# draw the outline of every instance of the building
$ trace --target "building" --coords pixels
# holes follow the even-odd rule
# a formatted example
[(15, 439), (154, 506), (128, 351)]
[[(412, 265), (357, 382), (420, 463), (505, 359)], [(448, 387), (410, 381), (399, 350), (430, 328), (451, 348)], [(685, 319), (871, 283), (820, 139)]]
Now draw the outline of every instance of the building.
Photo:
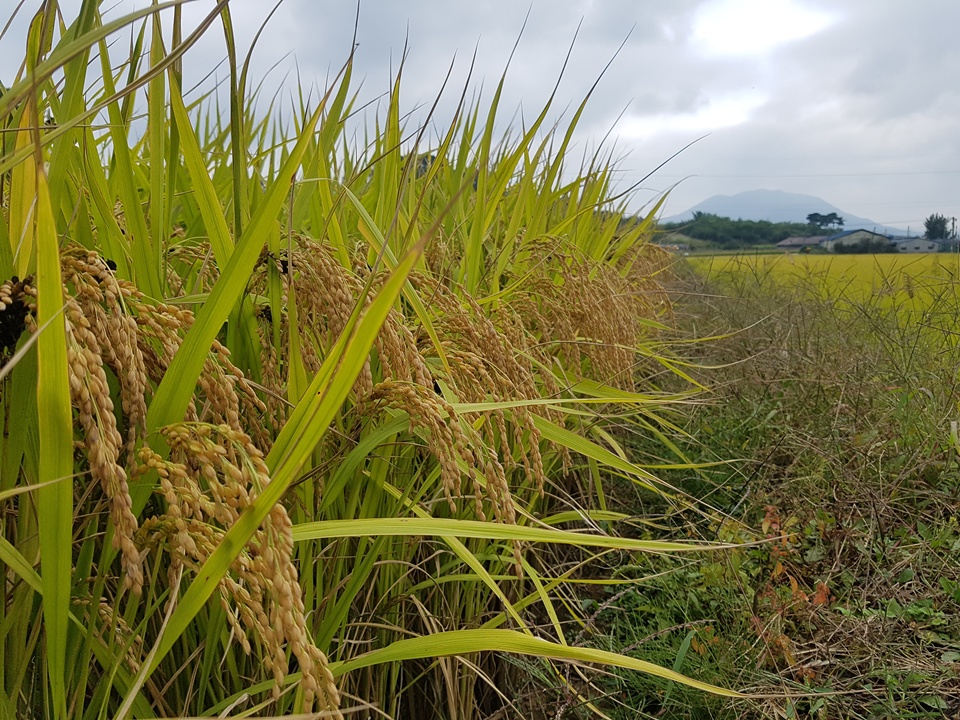
[(776, 244), (776, 247), (788, 250), (791, 249), (801, 249), (805, 247), (818, 247), (827, 236), (800, 236), (798, 237), (789, 237), (782, 241)]
[(894, 242), (899, 253), (933, 253), (941, 251), (939, 242), (922, 237), (904, 237), (902, 238), (894, 238)]
[(866, 245), (873, 245), (892, 244), (891, 239), (886, 235), (863, 229), (844, 231), (824, 238), (819, 245), (827, 251), (837, 251), (840, 246), (848, 246), (861, 244)]

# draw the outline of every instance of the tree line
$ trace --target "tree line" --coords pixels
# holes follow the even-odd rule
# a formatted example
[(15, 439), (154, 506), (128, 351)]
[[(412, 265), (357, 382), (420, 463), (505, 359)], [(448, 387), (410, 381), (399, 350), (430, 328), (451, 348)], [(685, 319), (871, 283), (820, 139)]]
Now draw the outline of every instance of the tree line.
[(691, 238), (710, 242), (724, 249), (731, 249), (775, 244), (789, 237), (818, 234), (818, 227), (812, 224), (783, 222), (777, 223), (763, 220), (759, 221), (750, 220), (732, 219), (705, 212), (695, 211), (691, 220), (682, 222), (661, 223), (658, 228), (665, 232), (676, 232)]
[[(821, 235), (842, 231), (844, 227), (844, 218), (833, 212), (827, 214), (811, 213), (807, 216), (807, 223), (762, 221), (735, 219), (695, 210), (691, 221), (660, 223), (657, 228), (664, 233), (677, 233), (693, 239), (709, 242), (722, 249), (732, 249), (770, 245), (774, 245), (789, 237)], [(924, 237), (941, 242), (956, 239), (955, 220), (934, 212), (924, 220)], [(851, 245), (861, 252), (878, 252), (873, 248), (866, 249)]]

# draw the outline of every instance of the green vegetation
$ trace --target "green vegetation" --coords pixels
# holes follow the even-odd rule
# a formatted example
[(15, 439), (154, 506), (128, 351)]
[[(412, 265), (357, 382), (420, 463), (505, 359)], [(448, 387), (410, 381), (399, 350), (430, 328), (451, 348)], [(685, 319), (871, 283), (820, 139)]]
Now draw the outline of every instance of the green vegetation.
[(762, 287), (776, 285), (794, 289), (805, 288), (827, 303), (840, 294), (848, 301), (871, 302), (908, 317), (918, 318), (934, 304), (942, 301), (942, 293), (956, 293), (956, 280), (960, 275), (960, 258), (950, 254), (856, 255), (787, 255), (782, 253), (746, 257), (742, 255), (706, 257), (691, 259), (690, 266), (709, 278), (732, 278), (740, 285), (747, 283)]
[[(674, 485), (708, 502), (727, 516), (721, 524), (692, 511), (672, 516), (675, 536), (728, 541), (767, 540), (696, 563), (648, 557), (618, 567), (623, 576), (647, 578), (639, 588), (609, 586), (592, 605), (591, 632), (597, 647), (643, 655), (702, 679), (750, 690), (753, 698), (733, 702), (675, 688), (669, 693), (638, 677), (621, 676), (608, 682), (607, 710), (615, 717), (685, 717), (950, 718), (960, 709), (960, 517), (960, 444), (957, 439), (958, 325), (960, 314), (960, 269), (941, 255), (922, 258), (816, 257), (787, 260), (754, 256), (700, 261), (679, 286), (678, 319), (693, 338), (714, 338), (692, 344), (691, 358), (714, 389), (691, 407), (672, 436), (685, 455), (703, 467), (661, 471)], [(670, 463), (660, 444), (645, 442), (631, 447), (646, 463)], [(656, 508), (624, 486), (617, 497), (624, 506), (655, 514)]]
[(834, 245), (833, 252), (840, 254), (849, 254), (856, 255), (873, 254), (898, 253), (897, 245), (888, 240), (882, 239), (864, 239), (853, 243), (838, 243)]
[(941, 214), (936, 213), (927, 217), (924, 221), (925, 233), (925, 237), (932, 240), (946, 240), (954, 238), (954, 233), (951, 227), (951, 220)]
[[(0, 717), (68, 718), (283, 715), (360, 706), (393, 717), (479, 718), (587, 704), (596, 696), (567, 661), (648, 674), (665, 694), (686, 683), (701, 692), (736, 695), (635, 656), (585, 646), (590, 612), (582, 597), (598, 582), (620, 582), (608, 559), (691, 552), (698, 543), (663, 539), (657, 526), (633, 520), (607, 500), (607, 485), (628, 486), (665, 513), (690, 505), (622, 450), (621, 427), (654, 434), (691, 386), (662, 391), (663, 374), (684, 375), (663, 350), (670, 305), (662, 289), (666, 255), (647, 243), (653, 217), (625, 229), (610, 190), (611, 167), (602, 151), (573, 174), (566, 155), (582, 106), (566, 128), (546, 128), (549, 106), (520, 130), (494, 137), (503, 77), (488, 106), (461, 104), (450, 126), (426, 149), (426, 129), (401, 122), (401, 77), (362, 148), (344, 134), (344, 120), (357, 110), (350, 59), (324, 93), (293, 87), (294, 122), (252, 111), (280, 105), (248, 76), (249, 58), (235, 45), (230, 5), (220, 2), (196, 28), (184, 27), (179, 4), (155, 5), (113, 20), (102, 16), (97, 0), (84, 0), (76, 17), (61, 17), (58, 2), (45, 2), (32, 21), (22, 68), (0, 100), (2, 203), (0, 230), (0, 420), (0, 554), (5, 588), (0, 611)], [(223, 28), (229, 103), (182, 94), (181, 65), (202, 33)]]
[(834, 212), (826, 214), (816, 213), (811, 213), (807, 215), (807, 220), (809, 224), (815, 226), (822, 231), (832, 227), (838, 229), (843, 227), (845, 219)]
[[(22, 68), (0, 99), (0, 414), (1, 718), (344, 716), (466, 719), (496, 717), (936, 716), (956, 710), (958, 611), (957, 442), (945, 429), (956, 413), (956, 274), (884, 276), (885, 293), (847, 294), (854, 284), (815, 273), (782, 284), (757, 261), (703, 285), (691, 274), (675, 307), (664, 285), (674, 279), (668, 256), (652, 244), (655, 214), (628, 223), (610, 190), (612, 169), (603, 150), (572, 174), (567, 153), (583, 105), (566, 127), (548, 128), (549, 105), (521, 130), (494, 136), (504, 76), (488, 105), (461, 103), (450, 125), (426, 148), (426, 128), (403, 123), (400, 76), (362, 148), (343, 129), (358, 104), (350, 58), (322, 94), (295, 87), (295, 121), (253, 111), (280, 104), (251, 79), (227, 2), (186, 28), (177, 2), (104, 18), (98, 0), (85, 0), (74, 18), (47, 1), (32, 20)], [(228, 103), (182, 93), (181, 63), (203, 33), (222, 28), (229, 68)]]
[(709, 243), (709, 247), (727, 250), (767, 246), (772, 246), (788, 237), (816, 235), (821, 232), (817, 225), (800, 223), (774, 223), (766, 221), (736, 220), (698, 211), (690, 222), (678, 223), (661, 223), (657, 228), (665, 234), (659, 241), (667, 244), (671, 243), (670, 234), (677, 233)]

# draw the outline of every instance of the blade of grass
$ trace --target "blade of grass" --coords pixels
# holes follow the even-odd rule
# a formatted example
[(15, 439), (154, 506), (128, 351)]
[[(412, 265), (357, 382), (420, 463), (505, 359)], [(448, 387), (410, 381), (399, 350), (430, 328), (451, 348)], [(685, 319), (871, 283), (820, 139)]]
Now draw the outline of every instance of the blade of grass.
[(91, 47), (121, 29), (149, 15), (194, 0), (169, 0), (169, 1), (131, 12), (58, 45), (43, 62), (38, 63), (29, 76), (13, 84), (0, 98), (0, 117), (5, 116), (32, 93), (40, 83), (48, 79), (59, 69), (73, 59), (83, 54)]
[(0, 536), (0, 560), (11, 570), (25, 581), (27, 585), (39, 594), (43, 595), (43, 586), (41, 577), (24, 557), (17, 548), (4, 538)]
[[(493, 578), (479, 558), (459, 538), (452, 534), (446, 533), (438, 535), (450, 548), (494, 594), (504, 607), (504, 614), (511, 616), (522, 630), (528, 633), (532, 632), (498, 583)], [(433, 520), (418, 504), (407, 501), (407, 508), (418, 517), (406, 520)], [(385, 489), (398, 499), (403, 499), (403, 493), (397, 488), (387, 484)]]
[(152, 432), (161, 427), (182, 420), (194, 390), (195, 384), (211, 346), (222, 325), (241, 297), (263, 246), (263, 241), (286, 199), (289, 185), (283, 181), (292, 181), (315, 126), (322, 113), (327, 95), (305, 125), (301, 134), (239, 241), (227, 265), (198, 314), (195, 322), (166, 373), (148, 410), (147, 422), (148, 430)]
[(295, 542), (325, 538), (393, 536), (450, 536), (460, 538), (477, 538), (506, 541), (538, 542), (589, 547), (598, 547), (649, 552), (688, 552), (724, 549), (732, 546), (721, 544), (689, 543), (635, 539), (574, 532), (542, 527), (531, 527), (471, 520), (463, 520), (447, 518), (419, 517), (415, 518), (374, 518), (319, 521), (294, 525), (293, 536)]
[[(688, 632), (681, 644), (672, 668), (674, 672), (679, 673), (692, 642), (697, 633), (696, 628)], [(664, 695), (663, 702), (663, 706), (666, 707), (675, 687), (675, 683), (671, 681), (667, 685)]]
[[(55, 719), (66, 717), (66, 655), (70, 590), (73, 495), (71, 482), (50, 482), (73, 474), (73, 426), (69, 384), (66, 328), (63, 321), (55, 320), (43, 332), (37, 343), (38, 364), (37, 403), (39, 414), (39, 481), (44, 484), (37, 491), (39, 517), (46, 652), (52, 707)], [(57, 234), (44, 172), (37, 168), (37, 321), (42, 324), (62, 313), (63, 302)]]
[(233, 175), (232, 189), (233, 193), (232, 202), (234, 214), (234, 231), (237, 236), (242, 236), (247, 199), (246, 190), (246, 172), (247, 164), (244, 151), (243, 108), (245, 88), (240, 82), (234, 30), (229, 5), (225, 5), (220, 12), (230, 70), (230, 114), (231, 164)]
[[(33, 257), (35, 237), (34, 228), (37, 197), (36, 163), (28, 159), (13, 168), (10, 173), (9, 230), (8, 235), (16, 273), (20, 278), (29, 275)], [(20, 130), (15, 134), (15, 149), (31, 151), (32, 143), (28, 129), (32, 123), (27, 113), (23, 113), (20, 123)]]
[[(152, 237), (151, 250), (154, 254), (151, 262), (163, 272), (163, 244), (169, 232), (169, 207), (176, 188), (167, 186), (168, 177), (164, 170), (164, 163), (168, 141), (167, 135), (169, 127), (166, 106), (166, 87), (164, 73), (158, 72), (150, 80), (147, 87), (147, 137), (149, 145), (149, 185), (150, 189), (149, 206), (150, 228)], [(154, 14), (150, 20), (152, 28), (150, 51), (150, 66), (154, 69), (162, 65), (166, 53), (163, 44), (161, 19), (159, 14)], [(161, 278), (161, 288), (165, 284)]]
[[(155, 246), (154, 239), (148, 229), (137, 187), (137, 176), (134, 166), (134, 156), (127, 141), (127, 125), (124, 121), (119, 103), (114, 101), (107, 107), (110, 126), (111, 146), (115, 168), (111, 178), (122, 204), (126, 226), (126, 247), (132, 259), (133, 281), (149, 296), (159, 300), (163, 296), (158, 263), (159, 253)], [(105, 92), (111, 96), (116, 94), (106, 42), (100, 44), (101, 71)]]
[(649, 662), (602, 650), (562, 645), (515, 631), (487, 629), (483, 630), (456, 630), (396, 641), (387, 647), (366, 653), (347, 662), (331, 664), (331, 672), (337, 677), (364, 668), (390, 662), (484, 652), (504, 652), (567, 661), (592, 663), (635, 670), (721, 696), (733, 698), (744, 697), (740, 693), (696, 680)]
[(205, 229), (219, 267), (226, 267), (234, 249), (234, 243), (206, 163), (202, 155), (199, 143), (183, 102), (180, 85), (170, 71), (170, 105), (175, 123), (178, 129), (183, 160), (190, 179), (195, 199), (201, 215)]

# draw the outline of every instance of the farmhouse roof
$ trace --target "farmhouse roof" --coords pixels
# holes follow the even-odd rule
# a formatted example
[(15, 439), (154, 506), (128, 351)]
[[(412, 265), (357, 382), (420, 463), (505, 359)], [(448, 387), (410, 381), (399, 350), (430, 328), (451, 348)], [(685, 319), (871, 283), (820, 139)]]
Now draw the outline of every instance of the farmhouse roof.
[(827, 236), (795, 236), (793, 237), (789, 237), (777, 243), (776, 246), (781, 248), (800, 247), (817, 245), (824, 240)]
[(825, 241), (835, 241), (856, 233), (866, 233), (877, 237), (878, 238), (883, 238), (889, 240), (889, 236), (869, 230), (859, 228), (849, 230), (832, 235), (825, 238)]

